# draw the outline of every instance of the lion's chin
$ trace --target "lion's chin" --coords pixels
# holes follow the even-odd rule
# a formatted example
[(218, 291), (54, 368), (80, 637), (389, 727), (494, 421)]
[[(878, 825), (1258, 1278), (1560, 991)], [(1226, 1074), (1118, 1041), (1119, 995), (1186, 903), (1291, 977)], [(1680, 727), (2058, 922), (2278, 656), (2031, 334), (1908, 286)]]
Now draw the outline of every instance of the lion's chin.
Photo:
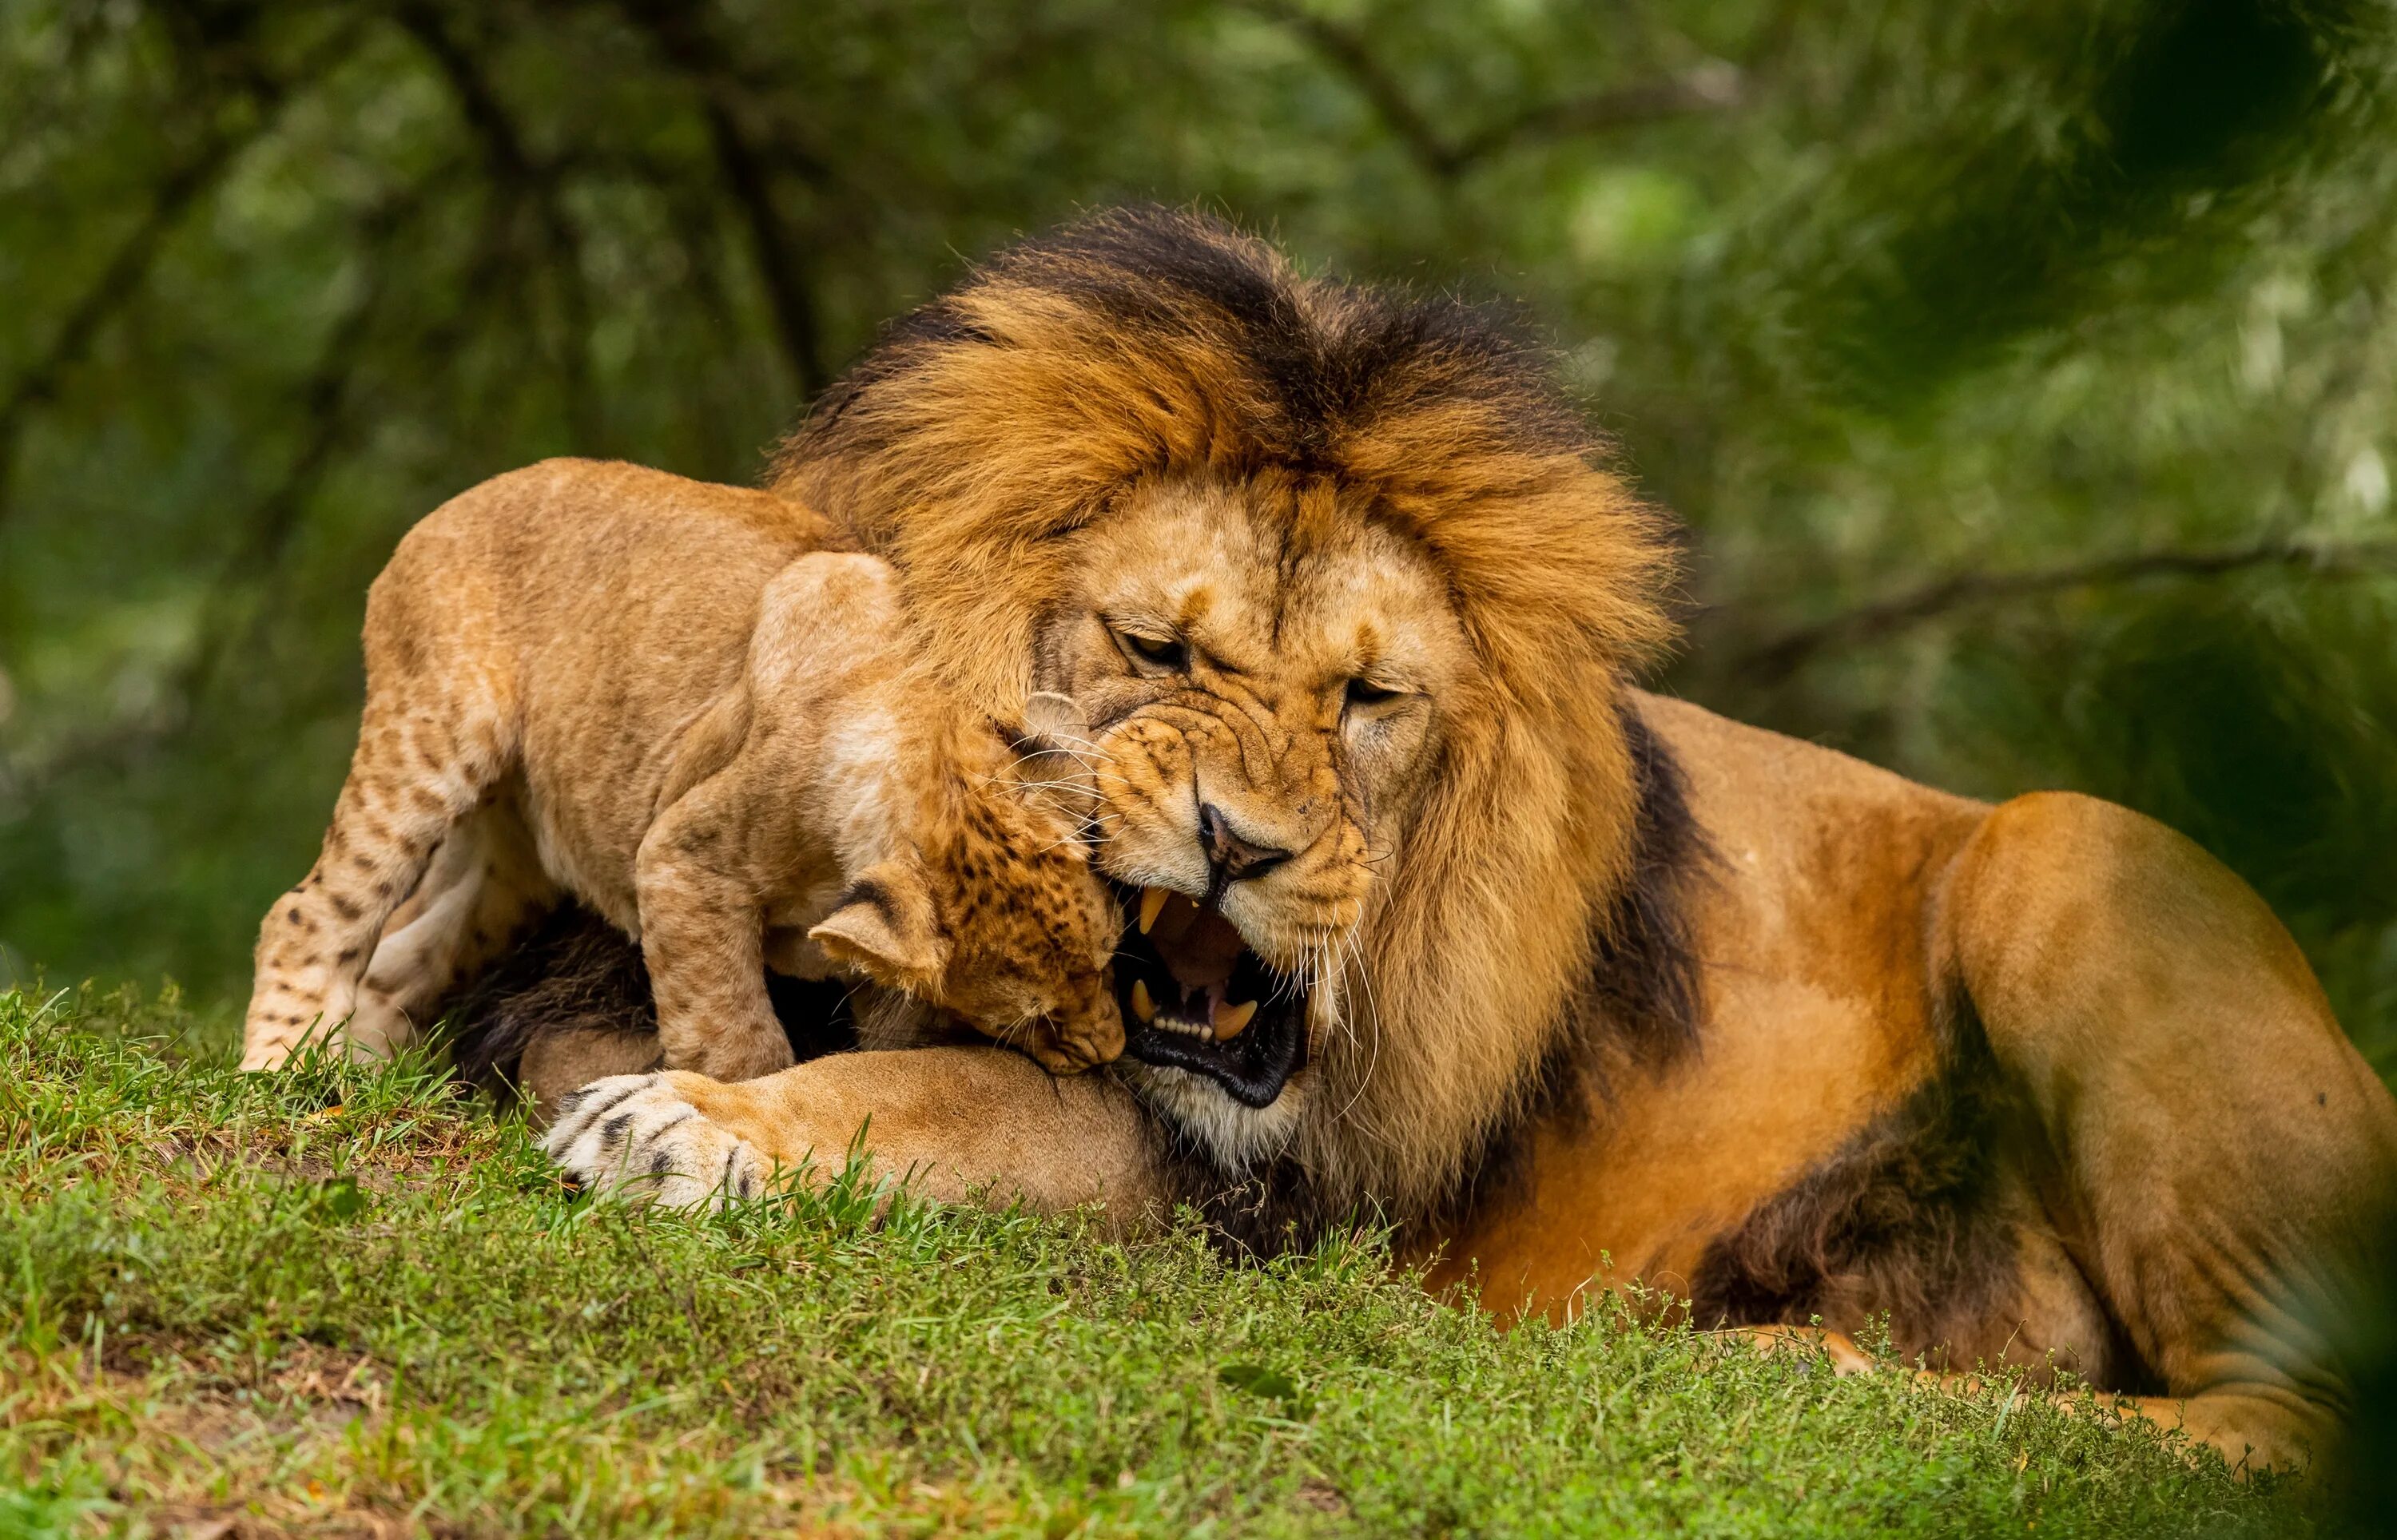
[(1129, 920), (1115, 959), (1116, 989), (1126, 1028), (1125, 1057), (1145, 1065), (1203, 1078), (1241, 1107), (1260, 1110), (1273, 1107), (1306, 1056), (1309, 992), (1296, 981), (1277, 976), (1257, 956), (1229, 920), (1200, 902), (1160, 889), (1120, 888)]

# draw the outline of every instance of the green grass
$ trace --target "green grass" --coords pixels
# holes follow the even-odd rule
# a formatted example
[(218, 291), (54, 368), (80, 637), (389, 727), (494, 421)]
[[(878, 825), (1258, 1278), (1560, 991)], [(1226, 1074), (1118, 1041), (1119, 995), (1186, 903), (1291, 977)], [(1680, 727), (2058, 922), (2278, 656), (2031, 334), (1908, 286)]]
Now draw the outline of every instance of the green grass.
[(1914, 1389), (1895, 1374), (1834, 1380), (1818, 1367), (1599, 1308), (1574, 1326), (1511, 1331), (1424, 1296), (1362, 1240), (1268, 1268), (1225, 1266), (1192, 1228), (1127, 1245), (1108, 1242), (1094, 1220), (939, 1208), (839, 1180), (826, 1192), (702, 1219), (592, 1203), (563, 1190), (514, 1117), (456, 1094), (421, 1066), (243, 1078), (182, 1040), (177, 1012), (120, 998), (44, 1001), (0, 994), (0, 1533), (156, 1533), (237, 1519), (236, 1533), (752, 1534), (763, 1532), (1088, 1533), (2311, 1534), (2325, 1525), (2305, 1487), (2244, 1486), (2156, 1434), (1995, 1387), (1972, 1397)]

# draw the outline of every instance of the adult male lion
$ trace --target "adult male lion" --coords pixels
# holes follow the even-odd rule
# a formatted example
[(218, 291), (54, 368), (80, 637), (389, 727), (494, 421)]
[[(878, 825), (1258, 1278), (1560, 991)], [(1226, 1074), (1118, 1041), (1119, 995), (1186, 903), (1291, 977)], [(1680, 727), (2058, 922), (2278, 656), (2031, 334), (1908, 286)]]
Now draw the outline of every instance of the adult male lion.
[[(1047, 1206), (1194, 1201), (1250, 1244), (1283, 1244), (1370, 1206), (1444, 1282), (1475, 1277), (1485, 1303), (1563, 1313), (1586, 1288), (1640, 1280), (1671, 1289), (1706, 1322), (1855, 1324), (1886, 1310), (1898, 1347), (1945, 1363), (2061, 1364), (2256, 1464), (2300, 1461), (2335, 1427), (2344, 1394), (2319, 1332), (2397, 1169), (2397, 1107), (2342, 1036), (2296, 946), (2252, 892), (2187, 841), (2128, 811), (2069, 794), (1982, 805), (1631, 687), (1634, 672), (1667, 638), (1668, 525), (1632, 496), (1528, 355), (1471, 311), (1299, 278), (1266, 246), (1197, 218), (1119, 214), (1001, 257), (897, 327), (787, 447), (777, 483), (902, 569), (925, 646), (1001, 721), (1039, 689), (1072, 696), (1091, 720), (1101, 859), (1144, 923), (1119, 967), (1132, 1045), (1115, 1074), (1061, 1082), (1009, 1052), (969, 1046), (837, 1055), (737, 1086), (671, 1074), (596, 1085), (553, 1130), (553, 1148), (586, 1176), (630, 1170), (685, 1198), (844, 1147), (869, 1119), (874, 1154), (952, 1196), (989, 1188)], [(1263, 1007), (1226, 1041), (1197, 1025), (1250, 998)]]

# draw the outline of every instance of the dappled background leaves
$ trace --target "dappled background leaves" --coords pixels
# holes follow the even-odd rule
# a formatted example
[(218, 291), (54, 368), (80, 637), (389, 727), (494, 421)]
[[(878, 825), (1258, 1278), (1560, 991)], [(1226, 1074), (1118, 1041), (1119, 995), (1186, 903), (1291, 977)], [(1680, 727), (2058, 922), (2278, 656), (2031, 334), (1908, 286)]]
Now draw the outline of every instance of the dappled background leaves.
[(2397, 1070), (2397, 523), (2390, 503), (2397, 139), (2384, 8), (2259, 0), (1993, 4), (1363, 0), (535, 0), (138, 4), (27, 0), (0, 11), (0, 935), (6, 971), (179, 976), (204, 1001), (239, 993), (255, 915), (305, 865), (354, 730), (362, 589), (404, 527), (473, 480), (549, 453), (618, 455), (706, 477), (754, 478), (762, 448), (888, 319), (1010, 236), (1122, 199), (1201, 200), (1277, 234), (1305, 261), (1378, 279), (1518, 297), (1650, 489), (1693, 524), (1692, 644), (1666, 684), (1704, 702), (1981, 796), (2067, 785), (2118, 798), (2176, 824), (2241, 870), (2289, 918), (2366, 1052)]

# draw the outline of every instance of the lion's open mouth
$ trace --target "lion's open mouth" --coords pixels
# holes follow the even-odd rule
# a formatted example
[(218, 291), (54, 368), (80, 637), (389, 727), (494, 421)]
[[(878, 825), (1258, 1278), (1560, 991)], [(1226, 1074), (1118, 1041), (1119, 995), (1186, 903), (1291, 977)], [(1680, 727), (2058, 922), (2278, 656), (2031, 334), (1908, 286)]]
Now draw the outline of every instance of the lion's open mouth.
[(1258, 1109), (1273, 1104), (1303, 1057), (1306, 1040), (1306, 993), (1292, 981), (1277, 978), (1248, 947), (1236, 928), (1214, 909), (1162, 888), (1132, 889), (1119, 887), (1130, 919), (1116, 956), (1116, 991), (1126, 1027), (1126, 1055), (1141, 1062), (1205, 1075), (1240, 1103)]

